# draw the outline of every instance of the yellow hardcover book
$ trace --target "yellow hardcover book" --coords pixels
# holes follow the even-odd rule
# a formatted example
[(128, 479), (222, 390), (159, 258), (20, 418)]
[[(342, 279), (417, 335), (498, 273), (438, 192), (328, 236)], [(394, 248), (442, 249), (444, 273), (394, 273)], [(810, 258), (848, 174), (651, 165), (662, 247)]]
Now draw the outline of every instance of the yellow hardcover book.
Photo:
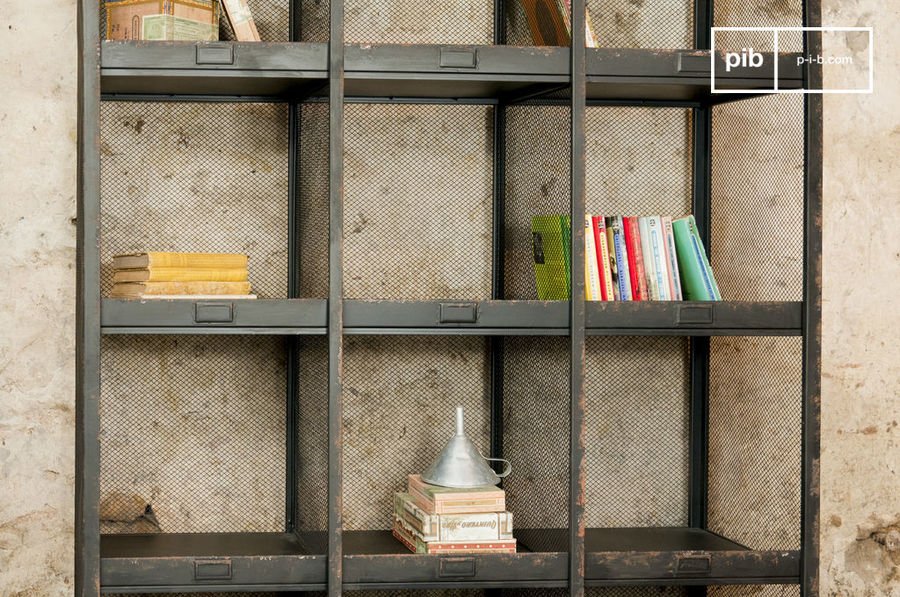
[(114, 283), (127, 282), (180, 282), (203, 281), (234, 282), (248, 281), (248, 273), (246, 269), (242, 268), (223, 269), (205, 268), (158, 267), (150, 269), (132, 269), (115, 271), (113, 278)]
[(116, 255), (113, 259), (113, 266), (115, 270), (130, 269), (152, 269), (160, 267), (205, 268), (228, 269), (247, 268), (248, 256), (243, 254), (213, 253), (159, 252), (140, 253)]
[(132, 283), (118, 283), (114, 285), (110, 293), (111, 298), (139, 298), (145, 295), (246, 295), (250, 293), (251, 286), (249, 282), (222, 282), (198, 281), (196, 282), (154, 282)]

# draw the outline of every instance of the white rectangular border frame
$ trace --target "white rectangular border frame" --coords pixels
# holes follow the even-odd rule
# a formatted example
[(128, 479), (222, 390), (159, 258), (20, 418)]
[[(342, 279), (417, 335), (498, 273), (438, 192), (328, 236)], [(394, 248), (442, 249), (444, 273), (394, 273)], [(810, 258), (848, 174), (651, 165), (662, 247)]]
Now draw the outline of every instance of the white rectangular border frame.
[[(874, 27), (711, 27), (710, 59), (711, 63), (711, 94), (747, 94), (758, 93), (827, 94), (872, 94), (874, 89)], [(778, 35), (779, 31), (802, 32), (868, 32), (869, 38), (869, 84), (867, 89), (836, 89), (832, 90), (820, 89), (816, 90), (802, 89), (778, 89)], [(718, 31), (773, 32), (775, 42), (774, 49), (775, 60), (774, 67), (774, 88), (766, 89), (717, 89), (715, 85), (716, 72), (715, 47), (715, 38)]]

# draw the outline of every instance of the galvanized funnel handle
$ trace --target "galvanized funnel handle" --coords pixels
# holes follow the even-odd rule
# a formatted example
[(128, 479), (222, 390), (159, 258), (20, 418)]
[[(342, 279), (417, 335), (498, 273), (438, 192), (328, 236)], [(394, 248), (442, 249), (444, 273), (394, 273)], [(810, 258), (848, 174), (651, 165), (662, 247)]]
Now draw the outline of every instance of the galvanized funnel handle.
[(488, 461), (501, 462), (505, 463), (504, 469), (502, 473), (497, 473), (498, 478), (503, 478), (507, 476), (511, 473), (512, 469), (511, 464), (508, 460), (497, 458), (484, 458)]

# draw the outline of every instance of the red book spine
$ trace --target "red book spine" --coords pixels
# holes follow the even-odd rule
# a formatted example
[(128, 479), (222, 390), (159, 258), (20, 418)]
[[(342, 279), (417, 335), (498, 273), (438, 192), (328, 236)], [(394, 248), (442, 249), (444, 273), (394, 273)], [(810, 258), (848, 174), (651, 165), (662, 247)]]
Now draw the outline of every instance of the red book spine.
[(648, 300), (648, 291), (646, 283), (646, 278), (642, 253), (638, 219), (637, 217), (624, 217), (624, 234), (628, 256), (630, 278), (632, 290), (632, 300), (638, 301), (643, 300)]
[(604, 260), (601, 245), (601, 239), (604, 244), (606, 243), (605, 224), (603, 216), (592, 216), (592, 231), (594, 236), (599, 275), (601, 295), (600, 299), (604, 301), (610, 300), (609, 295), (611, 291), (606, 285), (606, 278), (604, 274)]

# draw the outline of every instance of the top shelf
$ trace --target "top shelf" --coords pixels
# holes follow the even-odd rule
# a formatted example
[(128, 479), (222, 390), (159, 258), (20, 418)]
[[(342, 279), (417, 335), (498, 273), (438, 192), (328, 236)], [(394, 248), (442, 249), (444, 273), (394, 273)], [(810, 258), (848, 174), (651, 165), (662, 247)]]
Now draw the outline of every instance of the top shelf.
[[(101, 92), (108, 97), (165, 96), (209, 96), (222, 99), (259, 98), (301, 99), (324, 94), (328, 82), (327, 45), (323, 43), (139, 42), (106, 42), (101, 45)], [(378, 100), (391, 98), (519, 101), (553, 93), (555, 98), (565, 97), (570, 83), (569, 48), (558, 47), (414, 45), (347, 45), (345, 53), (345, 97)], [(710, 52), (698, 50), (597, 49), (587, 49), (587, 99), (603, 100), (697, 102), (716, 100), (710, 89)], [(772, 87), (772, 69), (735, 68), (726, 74), (720, 56), (717, 68), (717, 86), (726, 89), (744, 89), (761, 94)], [(782, 89), (798, 89), (802, 83), (802, 70), (790, 55), (782, 55), (779, 64), (779, 82)], [(734, 99), (733, 94), (717, 97)]]

